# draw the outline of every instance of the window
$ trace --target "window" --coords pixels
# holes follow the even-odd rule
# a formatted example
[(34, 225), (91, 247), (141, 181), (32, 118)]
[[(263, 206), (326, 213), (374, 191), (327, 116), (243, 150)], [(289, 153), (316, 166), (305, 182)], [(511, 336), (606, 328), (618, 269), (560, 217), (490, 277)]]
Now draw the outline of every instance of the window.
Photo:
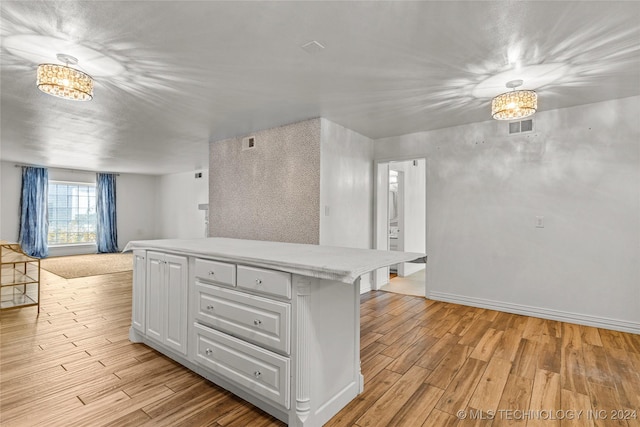
[(48, 198), (48, 216), (49, 222), (48, 245), (62, 245), (92, 243), (96, 243), (96, 185), (91, 183), (78, 183), (49, 181)]

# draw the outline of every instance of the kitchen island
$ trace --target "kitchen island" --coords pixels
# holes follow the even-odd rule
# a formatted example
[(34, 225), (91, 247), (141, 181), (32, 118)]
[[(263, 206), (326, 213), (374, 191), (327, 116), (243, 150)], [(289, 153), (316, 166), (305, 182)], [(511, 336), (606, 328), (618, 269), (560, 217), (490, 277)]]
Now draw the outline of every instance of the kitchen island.
[(363, 390), (363, 380), (360, 370), (360, 354), (359, 282), (362, 274), (393, 264), (424, 259), (424, 254), (220, 238), (133, 241), (124, 250), (134, 252), (133, 304), (130, 341), (144, 343), (292, 426), (321, 426)]

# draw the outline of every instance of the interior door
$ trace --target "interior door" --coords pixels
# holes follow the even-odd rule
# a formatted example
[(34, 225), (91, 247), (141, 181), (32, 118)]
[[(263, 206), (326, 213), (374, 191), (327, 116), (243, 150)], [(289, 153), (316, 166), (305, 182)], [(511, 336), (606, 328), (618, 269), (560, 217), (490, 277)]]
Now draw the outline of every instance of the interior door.
[(186, 354), (187, 350), (187, 323), (188, 315), (187, 311), (188, 305), (188, 262), (186, 257), (166, 254), (165, 259), (165, 285), (167, 301), (167, 310), (164, 314), (165, 328), (166, 333), (165, 340), (165, 344), (177, 351)]
[[(397, 223), (398, 227), (397, 238), (397, 251), (405, 251), (405, 237), (407, 230), (406, 231), (405, 214), (406, 210), (405, 209), (405, 173), (402, 171), (398, 171), (397, 179), (398, 183), (397, 200), (397, 213), (398, 219)], [(405, 263), (399, 263), (396, 268), (397, 274), (401, 277), (405, 276)]]
[[(377, 168), (376, 191), (376, 227), (375, 248), (381, 250), (389, 250), (389, 163), (379, 163)], [(376, 290), (385, 284), (389, 282), (389, 268), (386, 267), (375, 270), (373, 289)]]
[(163, 299), (164, 292), (163, 287), (164, 283), (163, 272), (164, 254), (152, 252), (147, 252), (147, 259), (146, 290), (146, 334), (162, 343), (163, 335), (163, 314), (165, 310), (163, 303)]
[(145, 311), (146, 291), (146, 251), (142, 250), (134, 250), (133, 260), (134, 266), (132, 305), (132, 326), (140, 332), (145, 333), (145, 319), (146, 315)]

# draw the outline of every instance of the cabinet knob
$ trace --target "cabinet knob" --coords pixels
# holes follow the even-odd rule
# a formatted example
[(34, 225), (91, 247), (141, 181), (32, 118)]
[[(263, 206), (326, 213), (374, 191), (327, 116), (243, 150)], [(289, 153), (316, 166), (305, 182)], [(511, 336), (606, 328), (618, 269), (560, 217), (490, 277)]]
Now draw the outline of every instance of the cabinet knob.
[(260, 285), (262, 284), (262, 280), (260, 279), (256, 279), (255, 283), (257, 284), (255, 285)]
[(254, 374), (255, 377), (258, 378), (261, 376), (261, 372), (259, 371), (255, 371)]
[(254, 325), (258, 326), (262, 324), (262, 321), (258, 319), (259, 320), (254, 320)]
[(206, 348), (205, 353), (207, 355), (211, 355), (213, 351), (209, 348)]
[(206, 308), (208, 310), (213, 310), (214, 308), (214, 306), (212, 305), (207, 305)]
[(213, 271), (209, 271), (208, 274), (210, 276), (214, 276), (215, 274), (215, 272)]

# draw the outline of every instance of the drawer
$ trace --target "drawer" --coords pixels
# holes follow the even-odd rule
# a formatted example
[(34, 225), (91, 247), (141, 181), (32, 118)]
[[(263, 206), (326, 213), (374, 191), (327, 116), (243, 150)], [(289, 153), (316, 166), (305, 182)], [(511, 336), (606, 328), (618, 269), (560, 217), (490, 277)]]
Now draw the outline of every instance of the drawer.
[(196, 345), (195, 360), (200, 364), (212, 372), (249, 391), (287, 409), (290, 409), (290, 363), (289, 359), (209, 328), (195, 322)]
[(235, 336), (286, 354), (290, 353), (290, 328), (291, 308), (290, 304), (215, 286), (196, 281), (196, 320)]
[(235, 264), (224, 263), (215, 261), (196, 258), (195, 261), (195, 277), (220, 284), (231, 286), (236, 286), (236, 268)]
[(291, 274), (283, 272), (246, 266), (237, 266), (237, 286), (240, 288), (248, 289), (253, 291), (285, 298), (291, 299)]

